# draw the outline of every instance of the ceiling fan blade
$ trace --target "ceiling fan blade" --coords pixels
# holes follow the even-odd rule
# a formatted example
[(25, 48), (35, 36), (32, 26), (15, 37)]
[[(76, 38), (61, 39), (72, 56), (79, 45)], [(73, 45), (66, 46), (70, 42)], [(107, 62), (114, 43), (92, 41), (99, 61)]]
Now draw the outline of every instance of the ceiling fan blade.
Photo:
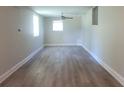
[(73, 19), (73, 17), (67, 17), (67, 19)]
[(73, 19), (73, 17), (65, 17), (65, 19)]
[(63, 16), (63, 13), (61, 13), (61, 18), (62, 20), (69, 19), (73, 19), (73, 17), (69, 17)]

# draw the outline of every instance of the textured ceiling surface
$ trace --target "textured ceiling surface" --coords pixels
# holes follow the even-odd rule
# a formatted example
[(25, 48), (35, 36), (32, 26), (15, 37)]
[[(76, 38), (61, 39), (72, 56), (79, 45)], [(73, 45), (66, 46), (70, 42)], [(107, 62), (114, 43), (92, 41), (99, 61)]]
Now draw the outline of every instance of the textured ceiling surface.
[(62, 12), (64, 14), (62, 15), (73, 16), (79, 16), (85, 14), (88, 10), (92, 8), (91, 6), (34, 6), (30, 7), (32, 10), (44, 16), (51, 17), (56, 17), (61, 15)]

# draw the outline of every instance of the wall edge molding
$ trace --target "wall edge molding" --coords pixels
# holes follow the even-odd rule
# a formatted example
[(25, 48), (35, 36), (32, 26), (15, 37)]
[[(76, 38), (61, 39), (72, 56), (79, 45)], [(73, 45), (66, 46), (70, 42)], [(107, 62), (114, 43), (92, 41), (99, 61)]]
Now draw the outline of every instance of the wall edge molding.
[(96, 61), (97, 62), (108, 72), (123, 86), (124, 86), (124, 77), (122, 76), (109, 66), (106, 64), (105, 63), (102, 59), (99, 58), (95, 55), (87, 48), (85, 48), (87, 47), (82, 44), (79, 45), (81, 46), (93, 57)]
[(80, 46), (80, 44), (73, 44), (69, 43), (71, 44), (44, 44), (44, 46)]
[(0, 84), (5, 80), (16, 71), (26, 63), (32, 58), (41, 50), (44, 48), (42, 47), (39, 48), (32, 53), (24, 59), (23, 60), (19, 62), (11, 68), (4, 73), (0, 76)]
[[(120, 83), (122, 84), (123, 87), (124, 85), (124, 78), (113, 69), (109, 66), (107, 64), (106, 65), (104, 61), (99, 58), (95, 55), (82, 44), (44, 44), (44, 46), (80, 46), (84, 48), (98, 63), (106, 70)], [(42, 47), (41, 47), (32, 53), (27, 57), (15, 65), (10, 69), (0, 76), (0, 84), (5, 80), (16, 71), (26, 63), (33, 57), (42, 49), (44, 48)]]

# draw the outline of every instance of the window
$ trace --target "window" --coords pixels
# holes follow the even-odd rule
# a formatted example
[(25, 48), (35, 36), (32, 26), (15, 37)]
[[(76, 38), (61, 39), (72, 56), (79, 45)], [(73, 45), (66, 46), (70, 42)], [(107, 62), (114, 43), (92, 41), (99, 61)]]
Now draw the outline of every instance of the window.
[(56, 20), (58, 21), (53, 21), (53, 31), (63, 31), (63, 21), (61, 20)]
[(39, 19), (38, 15), (33, 15), (33, 33), (34, 37), (38, 37), (39, 35)]

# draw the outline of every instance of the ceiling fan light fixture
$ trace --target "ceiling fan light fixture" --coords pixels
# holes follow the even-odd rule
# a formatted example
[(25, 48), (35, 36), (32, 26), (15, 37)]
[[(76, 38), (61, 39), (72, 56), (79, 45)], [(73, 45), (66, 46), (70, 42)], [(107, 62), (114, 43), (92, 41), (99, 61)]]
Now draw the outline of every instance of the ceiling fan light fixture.
[(64, 13), (61, 13), (61, 17), (60, 15), (61, 20), (72, 19), (74, 18), (72, 17), (67, 17), (62, 14)]

